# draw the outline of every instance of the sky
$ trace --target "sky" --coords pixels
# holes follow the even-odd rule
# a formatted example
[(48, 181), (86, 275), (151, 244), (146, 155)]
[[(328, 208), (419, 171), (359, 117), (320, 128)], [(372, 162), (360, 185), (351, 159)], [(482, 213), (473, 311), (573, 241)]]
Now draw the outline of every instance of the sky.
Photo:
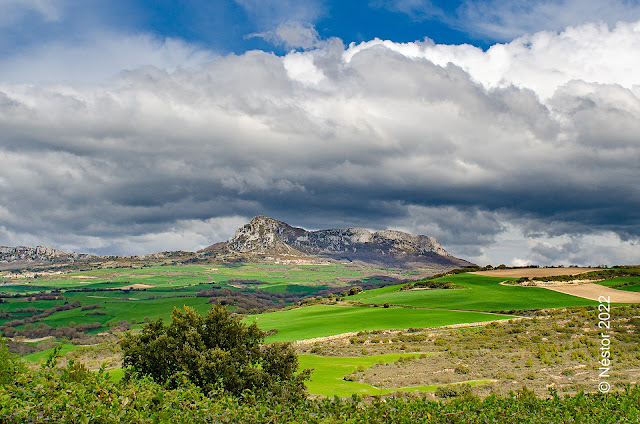
[(0, 0), (0, 245), (46, 245), (67, 251), (129, 255), (171, 250), (195, 250), (226, 239), (254, 215), (266, 215), (306, 229), (359, 227), (373, 230), (394, 229), (436, 237), (450, 253), (479, 264), (606, 265), (640, 264), (640, 0), (543, 0), (356, 0), (352, 1), (314, 0), (125, 1), (121, 0)]

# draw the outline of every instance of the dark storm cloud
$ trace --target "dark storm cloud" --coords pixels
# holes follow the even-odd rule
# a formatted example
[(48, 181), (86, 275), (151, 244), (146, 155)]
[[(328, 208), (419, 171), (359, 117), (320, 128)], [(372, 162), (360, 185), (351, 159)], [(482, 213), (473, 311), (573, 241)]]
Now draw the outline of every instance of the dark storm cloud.
[[(218, 59), (200, 68), (171, 71), (148, 67), (125, 72), (110, 85), (85, 87), (0, 85), (0, 233), (8, 244), (24, 235), (95, 251), (185, 248), (186, 239), (175, 234), (196, 234), (194, 249), (215, 241), (251, 215), (264, 214), (310, 228), (357, 226), (373, 229), (396, 228), (433, 235), (462, 254), (478, 256), (513, 224), (529, 238), (614, 232), (624, 241), (640, 237), (640, 196), (637, 188), (640, 147), (640, 104), (637, 87), (600, 82), (598, 70), (586, 81), (573, 81), (572, 70), (565, 70), (562, 82), (555, 74), (556, 94), (545, 100), (535, 89), (540, 82), (530, 75), (531, 84), (509, 85), (509, 70), (497, 86), (478, 77), (483, 71), (462, 69), (471, 65), (436, 64), (434, 45), (414, 43), (400, 45), (379, 42), (346, 48), (332, 39), (316, 50), (279, 57), (258, 51)], [(530, 254), (549, 260), (574, 253), (566, 247), (536, 247)], [(517, 45), (504, 47), (513, 60), (526, 61)], [(546, 70), (532, 73), (547, 79)], [(221, 231), (221, 222), (232, 227)], [(565, 54), (562, 48), (549, 54)]]

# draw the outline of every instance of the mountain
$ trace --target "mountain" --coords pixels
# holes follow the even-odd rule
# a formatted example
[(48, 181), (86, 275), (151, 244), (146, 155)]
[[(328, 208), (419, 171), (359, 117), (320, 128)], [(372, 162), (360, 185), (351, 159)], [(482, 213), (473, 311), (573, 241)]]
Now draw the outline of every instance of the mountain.
[(81, 261), (90, 259), (96, 256), (86, 254), (80, 254), (75, 252), (71, 253), (67, 253), (60, 250), (44, 246), (31, 247), (23, 246), (12, 247), (6, 246), (0, 246), (0, 269), (14, 269), (20, 267), (24, 267), (57, 263), (71, 263), (79, 260)]
[(308, 231), (265, 216), (257, 216), (236, 231), (234, 236), (225, 242), (220, 242), (198, 252), (187, 252), (179, 251), (130, 256), (98, 256), (89, 254), (69, 253), (43, 246), (31, 247), (20, 246), (16, 247), (0, 246), (0, 270), (58, 268), (62, 266), (77, 268), (93, 263), (115, 261), (120, 266), (142, 265), (147, 264), (224, 263), (228, 261), (281, 260), (304, 263), (330, 260), (360, 262), (376, 267), (415, 269), (426, 268), (450, 269), (473, 265), (467, 261), (450, 255), (435, 238), (423, 235), (417, 235), (391, 230), (372, 232), (358, 228), (332, 229)]
[(474, 264), (464, 260), (454, 257), (447, 252), (435, 238), (423, 235), (416, 235), (393, 230), (386, 230), (374, 232), (358, 228), (332, 229), (308, 231), (265, 216), (257, 216), (236, 231), (235, 235), (224, 244), (219, 243), (210, 247), (218, 250), (226, 248), (230, 253), (270, 256), (290, 255), (299, 256), (317, 256), (341, 260), (360, 261), (377, 264), (392, 265), (404, 265), (411, 264), (423, 266), (434, 265), (449, 267), (469, 266)]

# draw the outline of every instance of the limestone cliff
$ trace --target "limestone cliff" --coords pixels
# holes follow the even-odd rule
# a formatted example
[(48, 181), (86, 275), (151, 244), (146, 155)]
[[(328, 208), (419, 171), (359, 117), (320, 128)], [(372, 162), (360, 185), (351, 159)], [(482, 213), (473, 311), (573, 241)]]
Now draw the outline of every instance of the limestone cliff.
[(374, 232), (358, 228), (334, 229), (308, 231), (265, 216), (257, 216), (244, 226), (238, 229), (233, 237), (228, 240), (227, 247), (231, 252), (261, 255), (303, 255), (326, 256), (338, 259), (359, 260), (367, 262), (399, 263), (406, 262), (431, 263), (439, 265), (465, 266), (471, 263), (450, 255), (435, 238), (423, 235), (416, 235), (393, 230), (386, 230)]

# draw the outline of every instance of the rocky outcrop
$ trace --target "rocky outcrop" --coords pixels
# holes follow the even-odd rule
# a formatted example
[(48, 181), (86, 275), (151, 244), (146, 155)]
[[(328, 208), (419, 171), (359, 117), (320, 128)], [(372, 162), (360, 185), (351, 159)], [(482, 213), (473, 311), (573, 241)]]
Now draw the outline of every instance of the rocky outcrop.
[(68, 254), (56, 249), (43, 246), (38, 246), (34, 248), (23, 246), (12, 247), (4, 246), (0, 246), (0, 261), (31, 260), (48, 260), (64, 256), (68, 256)]
[(383, 263), (405, 262), (430, 263), (441, 265), (464, 266), (471, 265), (471, 263), (451, 256), (434, 237), (405, 233), (400, 231), (388, 230), (373, 232), (358, 228), (334, 229), (308, 231), (265, 216), (256, 216), (247, 224), (237, 230), (234, 236), (228, 240), (227, 247), (231, 252), (264, 255), (280, 255), (284, 254), (326, 256), (337, 259), (361, 260), (366, 262)]
[(60, 250), (44, 246), (38, 246), (34, 248), (25, 246), (10, 247), (8, 246), (0, 246), (0, 269), (7, 269), (35, 265), (81, 261), (97, 257), (89, 254), (84, 254), (75, 252), (71, 253), (67, 253)]

